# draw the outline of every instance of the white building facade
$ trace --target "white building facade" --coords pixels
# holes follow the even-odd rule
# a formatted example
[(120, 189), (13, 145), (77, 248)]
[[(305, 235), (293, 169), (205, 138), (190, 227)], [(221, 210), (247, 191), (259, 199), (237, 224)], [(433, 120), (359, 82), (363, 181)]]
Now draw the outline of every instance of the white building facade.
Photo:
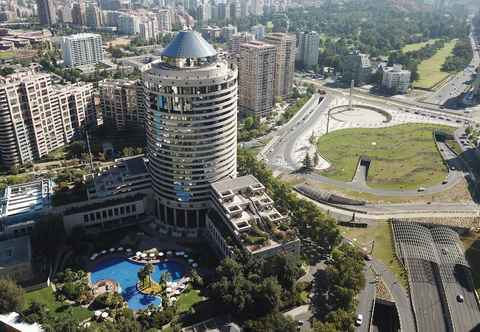
[(67, 67), (74, 67), (86, 65), (95, 65), (103, 61), (102, 39), (101, 35), (89, 33), (82, 33), (64, 37), (62, 41), (62, 47), (64, 62)]

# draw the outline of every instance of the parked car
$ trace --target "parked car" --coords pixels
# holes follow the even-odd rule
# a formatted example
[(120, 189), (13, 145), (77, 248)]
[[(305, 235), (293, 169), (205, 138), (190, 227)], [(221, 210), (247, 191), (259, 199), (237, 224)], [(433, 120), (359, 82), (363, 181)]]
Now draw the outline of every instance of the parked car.
[(362, 314), (358, 314), (355, 321), (355, 325), (357, 326), (361, 326), (363, 322), (363, 316)]

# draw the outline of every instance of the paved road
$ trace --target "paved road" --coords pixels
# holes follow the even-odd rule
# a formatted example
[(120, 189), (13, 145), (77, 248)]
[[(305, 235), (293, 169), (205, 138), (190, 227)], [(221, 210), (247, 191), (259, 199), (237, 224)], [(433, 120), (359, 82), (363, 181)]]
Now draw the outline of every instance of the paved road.
[[(329, 93), (320, 104), (318, 101), (318, 95), (314, 95), (310, 101), (304, 106), (290, 122), (278, 131), (266, 151), (262, 156), (271, 167), (286, 170), (298, 170), (300, 167), (294, 156), (296, 139), (304, 133), (312, 130), (312, 126), (318, 122), (323, 113), (328, 112), (328, 108), (334, 97)], [(445, 182), (426, 188), (420, 192), (416, 189), (412, 190), (392, 190), (373, 188), (369, 187), (365, 182), (361, 181), (346, 182), (333, 179), (317, 174), (306, 174), (305, 178), (331, 185), (338, 186), (349, 190), (360, 191), (376, 195), (384, 196), (408, 197), (439, 193), (454, 187), (465, 175), (457, 161), (455, 156), (446, 146), (442, 145), (441, 152), (443, 156), (454, 169), (449, 172)]]
[(363, 324), (355, 328), (357, 332), (370, 332), (370, 322), (372, 321), (372, 317), (374, 308), (374, 302), (376, 294), (376, 278), (375, 274), (370, 267), (370, 263), (367, 262), (364, 269), (364, 273), (366, 282), (364, 289), (360, 292), (357, 298), (358, 302), (356, 313), (356, 315), (361, 314), (363, 315)]
[(395, 302), (396, 306), (399, 316), (401, 331), (409, 332), (412, 331), (416, 331), (414, 316), (410, 300), (406, 290), (399, 284), (396, 278), (390, 270), (382, 263), (376, 259), (372, 259), (370, 263), (376, 272), (376, 273), (380, 274), (384, 283), (389, 290), (393, 299)]
[(480, 65), (480, 57), (479, 52), (475, 51), (476, 45), (474, 38), (473, 31), (472, 31), (469, 37), (472, 45), (473, 53), (473, 57), (469, 67), (458, 73), (454, 76), (441, 88), (428, 97), (423, 101), (439, 105), (448, 105), (450, 100), (457, 98), (460, 95), (469, 87), (469, 82), (471, 80), (476, 68)]

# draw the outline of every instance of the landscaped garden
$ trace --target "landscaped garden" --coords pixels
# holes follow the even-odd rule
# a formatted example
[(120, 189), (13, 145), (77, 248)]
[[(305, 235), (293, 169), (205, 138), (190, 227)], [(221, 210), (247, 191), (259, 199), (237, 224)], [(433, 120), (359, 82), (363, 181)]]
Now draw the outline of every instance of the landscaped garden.
[(426, 124), (405, 124), (391, 127), (374, 129), (347, 129), (335, 131), (321, 137), (318, 142), (318, 151), (332, 164), (331, 168), (323, 172), (325, 176), (344, 181), (351, 181), (355, 173), (358, 161), (360, 156), (367, 156), (372, 160), (368, 174), (368, 185), (372, 187), (392, 189), (415, 189), (421, 186), (428, 186), (441, 183), (448, 171), (436, 146), (433, 135), (434, 129), (440, 129), (451, 134), (455, 129), (450, 127)]

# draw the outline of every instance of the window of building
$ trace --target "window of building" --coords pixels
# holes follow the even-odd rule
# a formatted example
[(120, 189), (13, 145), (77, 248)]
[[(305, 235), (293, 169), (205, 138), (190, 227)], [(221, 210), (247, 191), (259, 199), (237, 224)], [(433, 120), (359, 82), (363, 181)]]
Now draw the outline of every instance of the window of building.
[(114, 210), (110, 209), (108, 211), (108, 216), (111, 217), (113, 216), (113, 211)]
[(95, 214), (93, 213), (90, 214), (90, 219), (91, 221), (95, 221)]
[(100, 221), (101, 217), (101, 213), (100, 212), (96, 212), (96, 219), (99, 219)]
[(130, 212), (130, 205), (127, 205), (126, 208), (126, 213), (129, 214)]
[(102, 216), (104, 219), (107, 218), (107, 211), (105, 210), (102, 211)]
[(86, 214), (83, 216), (84, 222), (88, 222), (89, 221), (88, 214)]
[(124, 215), (125, 213), (125, 207), (123, 206), (121, 207), (120, 208), (120, 215)]
[(118, 216), (119, 213), (118, 208), (114, 208), (114, 215), (117, 216)]
[(131, 205), (132, 212), (136, 212), (136, 205), (134, 204)]

